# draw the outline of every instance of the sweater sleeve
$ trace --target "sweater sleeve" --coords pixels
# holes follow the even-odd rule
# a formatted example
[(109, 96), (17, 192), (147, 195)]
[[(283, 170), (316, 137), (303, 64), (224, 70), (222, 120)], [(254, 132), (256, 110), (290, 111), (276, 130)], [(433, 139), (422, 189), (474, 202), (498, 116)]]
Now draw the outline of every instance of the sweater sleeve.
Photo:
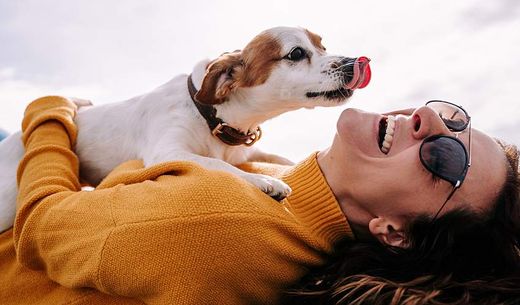
[[(23, 264), (33, 269), (39, 269), (46, 270), (50, 277), (59, 282), (70, 286), (74, 280), (63, 281), (62, 274), (54, 259), (57, 247), (61, 249), (72, 237), (65, 232), (66, 227), (61, 227), (60, 244), (52, 244), (46, 232), (63, 225), (66, 219), (59, 221), (53, 218), (53, 210), (63, 210), (65, 201), (81, 196), (78, 174), (79, 168), (78, 159), (72, 150), (77, 133), (73, 119), (76, 108), (68, 99), (56, 96), (48, 96), (34, 101), (27, 107), (22, 125), (22, 140), (27, 150), (19, 165), (17, 177), (18, 187), (17, 210), (14, 227), (14, 239), (18, 260)], [(72, 261), (62, 261), (63, 265), (78, 264), (80, 258), (72, 257)], [(95, 239), (100, 242), (103, 238), (95, 233), (90, 240)], [(89, 275), (81, 274), (82, 281), (86, 281)], [(86, 270), (84, 267), (77, 270)], [(73, 251), (72, 247), (67, 251)]]
[(47, 97), (35, 101), (27, 109), (23, 124), (23, 139), (26, 151), (18, 170), (19, 195), (14, 237), (18, 260), (28, 268), (45, 271), (48, 277), (64, 286), (73, 288), (91, 287), (103, 292), (138, 299), (148, 304), (249, 304), (253, 302), (270, 303), (283, 287), (303, 274), (301, 265), (315, 265), (321, 263), (322, 242), (309, 236), (306, 228), (301, 226), (290, 210), (247, 183), (228, 173), (206, 170), (192, 162), (170, 162), (144, 169), (141, 161), (127, 162), (114, 171), (93, 191), (81, 191), (78, 179), (78, 160), (72, 149), (76, 138), (76, 128), (73, 122), (75, 107), (69, 100), (59, 97)]

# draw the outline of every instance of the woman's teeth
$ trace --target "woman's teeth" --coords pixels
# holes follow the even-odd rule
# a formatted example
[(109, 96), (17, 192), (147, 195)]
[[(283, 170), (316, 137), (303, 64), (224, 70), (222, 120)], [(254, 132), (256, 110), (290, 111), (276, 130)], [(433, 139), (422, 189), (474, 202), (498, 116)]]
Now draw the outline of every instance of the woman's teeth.
[(387, 123), (386, 130), (383, 142), (382, 143), (381, 150), (384, 154), (388, 154), (393, 142), (393, 138), (395, 126), (395, 117), (393, 116), (388, 116), (387, 119)]

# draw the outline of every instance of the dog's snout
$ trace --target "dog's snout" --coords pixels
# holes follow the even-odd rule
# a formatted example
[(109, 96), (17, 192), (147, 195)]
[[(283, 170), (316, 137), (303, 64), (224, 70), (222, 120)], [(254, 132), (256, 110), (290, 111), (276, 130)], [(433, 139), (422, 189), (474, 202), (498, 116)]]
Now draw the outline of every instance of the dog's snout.
[(353, 58), (343, 57), (331, 63), (331, 68), (334, 69), (340, 70), (340, 71), (348, 74), (353, 72), (353, 67), (356, 60), (356, 58)]
[(356, 59), (354, 58), (345, 57), (341, 57), (331, 63), (331, 68), (334, 72), (335, 74), (339, 74), (344, 84), (347, 84), (351, 82), (354, 74), (354, 66)]
[(366, 57), (362, 56), (357, 58), (342, 57), (331, 63), (331, 68), (334, 74), (335, 74), (341, 78), (347, 89), (363, 88), (368, 84), (370, 80), (371, 74), (369, 63), (370, 60)]

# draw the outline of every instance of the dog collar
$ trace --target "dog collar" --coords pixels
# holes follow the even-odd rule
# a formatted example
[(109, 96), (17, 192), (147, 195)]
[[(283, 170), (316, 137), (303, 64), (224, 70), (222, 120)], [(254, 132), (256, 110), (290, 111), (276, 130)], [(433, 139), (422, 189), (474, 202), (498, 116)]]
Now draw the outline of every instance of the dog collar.
[(216, 110), (214, 106), (201, 103), (196, 100), (195, 96), (198, 91), (195, 87), (192, 80), (191, 73), (188, 77), (187, 82), (188, 90), (191, 98), (199, 112), (206, 121), (212, 135), (218, 138), (226, 144), (234, 146), (242, 145), (251, 146), (261, 138), (262, 132), (259, 126), (254, 131), (250, 131), (246, 134), (237, 129), (230, 126), (221, 119), (216, 116)]

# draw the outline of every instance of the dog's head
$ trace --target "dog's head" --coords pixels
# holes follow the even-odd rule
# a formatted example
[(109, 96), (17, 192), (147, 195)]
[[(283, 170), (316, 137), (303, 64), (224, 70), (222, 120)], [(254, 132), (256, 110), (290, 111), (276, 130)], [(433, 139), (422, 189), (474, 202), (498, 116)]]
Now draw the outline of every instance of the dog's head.
[(356, 58), (328, 55), (325, 48), (321, 42), (321, 37), (305, 29), (300, 28), (278, 27), (264, 31), (254, 38), (243, 50), (239, 50), (229, 53), (225, 53), (208, 64), (196, 97), (199, 102), (209, 104), (220, 104), (235, 97), (239, 99), (246, 99), (252, 103), (271, 104), (286, 110), (303, 107), (326, 106), (335, 106), (344, 102), (351, 97), (354, 89), (366, 86), (370, 79), (370, 70), (366, 57)]

